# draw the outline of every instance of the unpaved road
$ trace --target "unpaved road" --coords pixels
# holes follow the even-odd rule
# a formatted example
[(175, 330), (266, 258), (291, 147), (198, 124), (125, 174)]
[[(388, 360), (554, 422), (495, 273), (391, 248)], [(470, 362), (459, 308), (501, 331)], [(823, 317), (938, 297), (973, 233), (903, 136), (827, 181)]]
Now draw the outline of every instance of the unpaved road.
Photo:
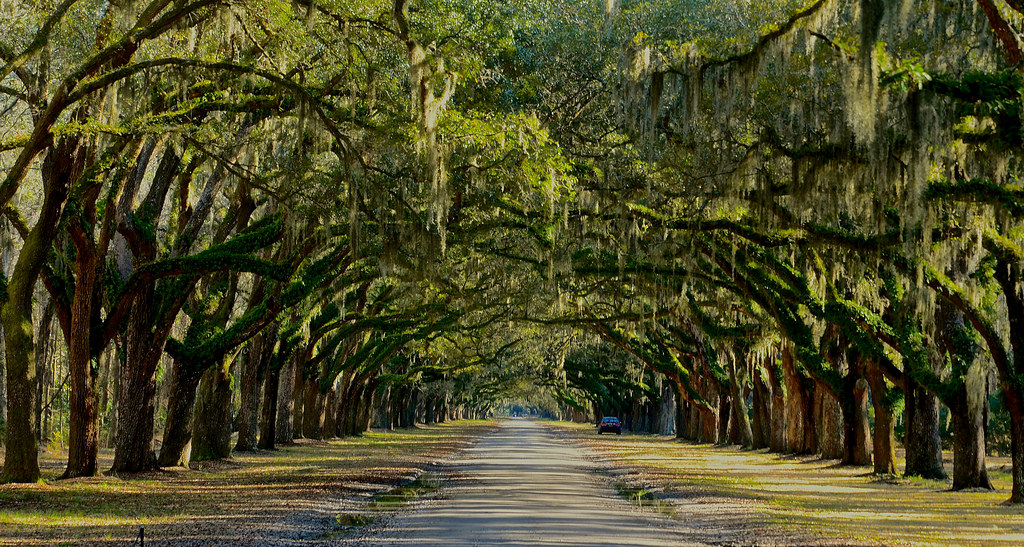
[(502, 422), (500, 429), (483, 437), (476, 446), (466, 451), (455, 463), (456, 484), (445, 499), (436, 500), (390, 521), (386, 528), (362, 540), (371, 545), (560, 545), (598, 546), (615, 545), (661, 546), (697, 545), (680, 533), (681, 524), (657, 515), (642, 514), (629, 502), (620, 498), (609, 484), (595, 473), (594, 464), (588, 462), (579, 449), (558, 439), (543, 425), (522, 418)]

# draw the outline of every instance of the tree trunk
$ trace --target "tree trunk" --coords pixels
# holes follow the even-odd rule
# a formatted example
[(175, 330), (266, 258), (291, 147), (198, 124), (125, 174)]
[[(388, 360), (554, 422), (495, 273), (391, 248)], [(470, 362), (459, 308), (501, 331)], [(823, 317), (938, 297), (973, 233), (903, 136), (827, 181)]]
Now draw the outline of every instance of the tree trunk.
[(322, 431), (322, 438), (327, 439), (344, 436), (338, 434), (339, 424), (339, 390), (335, 387), (330, 390), (325, 396), (325, 407)]
[(287, 444), (292, 442), (294, 438), (293, 427), (294, 419), (293, 415), (295, 403), (294, 395), (295, 391), (294, 382), (296, 361), (297, 357), (292, 356), (286, 367), (279, 372), (280, 379), (278, 388), (277, 403), (277, 419), (274, 440), (276, 444)]
[(952, 490), (959, 490), (973, 488), (994, 489), (988, 476), (986, 467), (984, 409), (988, 400), (981, 400), (980, 394), (970, 395), (971, 386), (957, 393), (956, 401), (950, 408), (953, 426), (953, 441), (954, 457)]
[(253, 337), (247, 358), (242, 360), (240, 370), (239, 392), (240, 404), (237, 418), (238, 438), (235, 448), (236, 451), (251, 451), (256, 449), (258, 444), (260, 424), (259, 405), (263, 382), (266, 376), (273, 354), (279, 323), (275, 322)]
[[(97, 386), (97, 390), (98, 402), (97, 411), (100, 417), (100, 427), (102, 430), (103, 421), (106, 417), (110, 399), (109, 388), (110, 379), (111, 379), (113, 357), (109, 348), (107, 348), (101, 353), (99, 361), (100, 368)], [(104, 439), (104, 447), (107, 441)]]
[(804, 390), (802, 384), (802, 378), (797, 370), (793, 361), (792, 350), (787, 346), (782, 353), (783, 371), (785, 376), (786, 392), (786, 417), (787, 429), (786, 444), (789, 452), (798, 453), (805, 453), (806, 449), (804, 444), (805, 432), (804, 408), (805, 404), (804, 397)]
[(300, 359), (296, 362), (293, 370), (292, 397), (292, 421), (291, 432), (294, 439), (303, 438), (303, 426), (304, 416), (303, 416), (305, 397), (306, 383), (304, 376), (305, 363)]
[(324, 394), (320, 394), (318, 382), (316, 378), (311, 378), (305, 382), (303, 409), (302, 434), (305, 438), (317, 440), (321, 440), (323, 435), (323, 425), (325, 398)]
[(849, 399), (841, 403), (844, 431), (844, 451), (842, 463), (846, 465), (853, 465), (862, 466), (871, 464), (871, 441), (867, 410), (868, 404), (868, 383), (862, 378), (850, 376), (847, 380), (847, 392), (844, 397)]
[(1012, 488), (1009, 503), (1014, 504), (1024, 503), (1024, 416), (1023, 405), (1018, 396), (1018, 400), (1009, 402), (1006, 406), (1010, 409), (1011, 417), (1011, 449), (1012, 471)]
[(891, 404), (891, 390), (886, 384), (885, 378), (877, 364), (869, 363), (866, 372), (866, 377), (870, 387), (875, 419), (873, 435), (873, 451), (874, 473), (879, 474), (896, 474), (895, 457), (894, 419)]
[(802, 385), (804, 391), (802, 396), (803, 406), (804, 433), (803, 444), (802, 454), (816, 454), (819, 450), (819, 439), (817, 433), (817, 420), (814, 405), (814, 396), (813, 381), (806, 378)]
[(36, 368), (34, 360), (35, 347), (32, 320), (32, 299), (35, 286), (56, 236), (71, 180), (76, 180), (82, 171), (84, 154), (79, 153), (79, 141), (74, 138), (64, 138), (47, 152), (42, 167), (44, 197), (37, 221), (23, 242), (18, 258), (6, 287), (6, 299), (0, 306), (0, 323), (3, 327), (6, 358), (8, 420), (6, 424), (6, 451), (3, 471), (0, 475), (0, 482), (35, 482), (39, 479), (38, 446), (36, 435), (37, 424), (34, 413), (36, 392)]
[(70, 384), (69, 441), (68, 463), (61, 478), (67, 478), (96, 475), (97, 470), (98, 444), (98, 421), (96, 387), (97, 368), (92, 349), (93, 306), (96, 300), (94, 292), (97, 275), (97, 257), (91, 242), (82, 237), (74, 237), (76, 254), (75, 265), (77, 275), (71, 309), (70, 329), (68, 333), (68, 360)]
[(815, 391), (816, 422), (817, 432), (819, 439), (819, 453), (823, 459), (835, 459), (840, 460), (844, 458), (845, 451), (844, 446), (845, 440), (843, 414), (839, 401), (826, 389), (819, 389)]
[(336, 411), (336, 426), (338, 436), (345, 437), (351, 435), (352, 426), (351, 413), (352, 406), (354, 403), (353, 383), (354, 371), (350, 369), (343, 372), (339, 383), (338, 392), (339, 401)]
[(372, 391), (374, 384), (363, 377), (357, 379), (351, 389), (350, 387), (351, 401), (348, 406), (347, 431), (348, 435), (360, 435), (367, 430), (361, 426), (362, 414), (371, 410), (365, 407), (372, 403), (373, 395)]
[(335, 417), (334, 421), (335, 435), (341, 438), (351, 435), (349, 419), (345, 416), (349, 413), (349, 407), (352, 403), (349, 400), (348, 390), (343, 390), (338, 388), (338, 400), (335, 409)]
[(129, 314), (126, 336), (126, 359), (122, 364), (118, 406), (118, 424), (114, 460), (111, 470), (114, 474), (146, 471), (157, 468), (157, 460), (153, 448), (156, 376), (157, 367), (162, 351), (162, 343), (155, 348), (150, 334), (151, 324), (151, 311), (153, 307), (153, 289), (151, 285), (139, 295)]
[[(409, 414), (407, 410), (409, 406), (411, 398), (411, 388), (403, 387), (399, 393), (394, 399), (395, 427), (397, 429), (405, 428), (409, 426), (408, 418)], [(460, 409), (456, 408), (456, 417)]]
[(1001, 286), (1006, 300), (1007, 318), (1009, 323), (1010, 343), (1013, 354), (1013, 362), (1004, 362), (1001, 368), (998, 363), (1001, 388), (1004, 404), (1010, 415), (1011, 433), (1012, 488), (1009, 503), (1014, 504), (1024, 503), (1024, 386), (1020, 376), (1024, 371), (1024, 295), (1020, 291), (1022, 276), (1020, 261), (999, 257), (995, 271), (995, 277)]
[(734, 358), (730, 368), (732, 404), (730, 436), (730, 441), (746, 448), (753, 448), (753, 432), (746, 402), (745, 384), (748, 377), (746, 373), (746, 362), (741, 362)]
[(389, 429), (394, 430), (402, 427), (402, 421), (404, 416), (403, 405), (406, 396), (405, 389), (397, 385), (392, 387), (390, 398), (390, 407), (389, 411), (390, 417), (390, 424)]
[[(363, 389), (360, 398), (360, 402), (358, 406), (358, 411), (356, 415), (356, 422), (353, 434), (357, 436), (361, 435), (369, 430), (373, 412), (378, 394), (377, 386), (373, 383), (368, 383)], [(447, 403), (442, 406), (442, 417), (445, 410), (444, 408)]]
[(697, 435), (698, 442), (717, 444), (719, 440), (718, 436), (719, 432), (719, 409), (716, 408), (712, 410), (698, 407), (699, 419), (700, 428)]
[(49, 427), (52, 410), (51, 398), (50, 394), (53, 383), (54, 369), (52, 355), (54, 349), (51, 339), (52, 322), (55, 311), (55, 303), (51, 298), (45, 307), (36, 332), (36, 349), (34, 357), (37, 374), (35, 421), (37, 425), (36, 432), (36, 437), (42, 447), (47, 445), (49, 438)]
[(906, 432), (904, 444), (906, 455), (905, 475), (941, 480), (947, 478), (943, 465), (939, 425), (940, 407), (937, 397), (918, 385), (909, 375), (905, 375), (905, 428)]
[(188, 467), (190, 459), (193, 432), (192, 427), (198, 386), (203, 374), (190, 366), (184, 366), (176, 360), (173, 365), (174, 372), (171, 379), (170, 394), (164, 430), (164, 436), (158, 460), (159, 466), (179, 466)]
[(685, 408), (686, 439), (694, 441), (698, 440), (700, 436), (701, 426), (701, 422), (700, 413), (695, 405), (688, 403)]
[(672, 383), (674, 399), (675, 437), (678, 439), (682, 439), (686, 438), (686, 420), (685, 405), (686, 403), (683, 397), (681, 396), (675, 383)]
[(753, 388), (752, 401), (753, 411), (751, 445), (753, 449), (769, 448), (773, 427), (772, 420), (772, 404), (771, 389), (761, 366), (755, 366), (753, 374)]
[(390, 430), (391, 426), (390, 405), (390, 396), (391, 386), (383, 386), (383, 390), (379, 394), (376, 400), (377, 409), (375, 413), (374, 422), (375, 426), (382, 429)]
[(231, 381), (229, 362), (226, 360), (216, 366), (205, 371), (200, 382), (192, 421), (193, 437), (192, 459), (198, 461), (229, 458), (231, 454)]
[(260, 434), (257, 448), (264, 450), (271, 450), (275, 449), (278, 402), (278, 398), (281, 370), (276, 367), (272, 367), (268, 372), (267, 378), (264, 384), (263, 399), (260, 426)]
[[(6, 361), (5, 352), (0, 352), (0, 424), (6, 424), (7, 418), (7, 396)], [(4, 255), (3, 259), (0, 259), (0, 269), (6, 262), (6, 251), (0, 253)], [(0, 339), (3, 339), (3, 332), (2, 323), (0, 323)], [(6, 440), (0, 436), (0, 444), (1, 446)], [(5, 271), (1, 269), (0, 271)]]
[(110, 358), (110, 376), (108, 380), (108, 388), (110, 391), (110, 396), (107, 407), (107, 437), (105, 445), (108, 448), (115, 448), (118, 428), (118, 406), (120, 398), (120, 379), (122, 367), (122, 359), (116, 350)]
[(259, 437), (259, 406), (263, 380), (265, 375), (264, 371), (255, 369), (261, 368), (260, 359), (250, 353), (249, 357), (243, 360), (240, 377), (239, 388), (239, 394), (240, 404), (237, 417), (238, 439), (235, 447), (235, 451), (252, 451), (257, 448)]
[(27, 483), (36, 482), (39, 478), (38, 451), (35, 410), (37, 393), (33, 332), (31, 317), (31, 287), (25, 289), (25, 293), (15, 293), (15, 286), (8, 286), (9, 299), (0, 310), (5, 336), (8, 400), (4, 467), (0, 482), (14, 482)]
[(424, 422), (429, 425), (436, 424), (435, 411), (435, 405), (437, 404), (437, 400), (433, 398), (427, 398), (425, 405), (425, 415)]
[[(441, 416), (442, 422), (446, 422), (450, 421), (450, 413), (451, 393), (446, 393), (443, 403), (441, 411)], [(381, 394), (376, 386), (374, 389), (374, 400), (378, 399)]]
[(769, 366), (769, 378), (771, 382), (771, 394), (772, 398), (771, 409), (771, 426), (769, 441), (769, 447), (772, 452), (783, 453), (788, 452), (788, 425), (787, 421), (789, 410), (784, 389), (784, 373), (780, 364), (776, 362)]
[[(40, 409), (41, 413), (36, 423), (39, 424), (39, 433), (37, 437), (40, 441), (41, 446), (47, 445), (51, 437), (51, 432), (54, 427), (54, 400), (57, 389), (54, 385), (54, 379), (56, 375), (56, 360), (52, 356), (54, 349), (51, 339), (42, 344), (36, 344), (39, 349), (46, 352), (46, 358), (42, 360), (37, 360), (37, 373), (40, 380), (39, 403), (45, 403), (45, 407)], [(58, 420), (57, 429), (61, 431), (60, 420), (62, 413), (57, 415)]]
[(718, 427), (717, 437), (715, 442), (724, 444), (729, 442), (729, 428), (731, 420), (731, 398), (726, 392), (721, 392), (718, 398), (719, 404), (716, 419)]
[[(414, 427), (416, 423), (416, 415), (419, 402), (419, 390), (414, 387), (410, 387), (405, 406), (404, 419), (403, 427)], [(460, 410), (462, 409), (460, 405)]]

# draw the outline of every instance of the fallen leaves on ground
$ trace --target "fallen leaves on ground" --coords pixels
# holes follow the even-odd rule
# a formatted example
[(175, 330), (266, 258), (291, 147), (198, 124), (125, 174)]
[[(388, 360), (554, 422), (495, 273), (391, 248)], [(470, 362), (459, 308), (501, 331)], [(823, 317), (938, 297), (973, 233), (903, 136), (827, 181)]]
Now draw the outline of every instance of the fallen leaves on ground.
[[(333, 520), (368, 503), (375, 494), (416, 478), (424, 471), (467, 445), (475, 437), (494, 426), (490, 422), (465, 421), (390, 432), (372, 432), (360, 437), (325, 442), (300, 440), (279, 450), (237, 454), (230, 460), (194, 463), (192, 469), (174, 468), (124, 477), (106, 476), (56, 481), (62, 467), (60, 454), (44, 457), (44, 483), (25, 485), (0, 485), (0, 545), (129, 544), (145, 525), (146, 545), (201, 545), (206, 544), (273, 545), (309, 544), (330, 527)], [(101, 464), (109, 467), (112, 454), (103, 452)]]

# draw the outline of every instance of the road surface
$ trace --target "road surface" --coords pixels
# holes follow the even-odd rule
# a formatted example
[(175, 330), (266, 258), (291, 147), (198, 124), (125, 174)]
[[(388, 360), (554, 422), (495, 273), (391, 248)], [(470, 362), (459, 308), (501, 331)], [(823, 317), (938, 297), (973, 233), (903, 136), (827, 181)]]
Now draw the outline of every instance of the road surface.
[(373, 536), (363, 538), (369, 545), (520, 545), (597, 546), (620, 545), (655, 546), (697, 545), (675, 530), (676, 524), (659, 515), (641, 514), (634, 505), (618, 496), (606, 478), (600, 477), (578, 448), (558, 439), (543, 425), (524, 419), (503, 421), (499, 430), (483, 437), (476, 446), (466, 451), (454, 466), (456, 482), (446, 498), (428, 503), (418, 509), (397, 516)]

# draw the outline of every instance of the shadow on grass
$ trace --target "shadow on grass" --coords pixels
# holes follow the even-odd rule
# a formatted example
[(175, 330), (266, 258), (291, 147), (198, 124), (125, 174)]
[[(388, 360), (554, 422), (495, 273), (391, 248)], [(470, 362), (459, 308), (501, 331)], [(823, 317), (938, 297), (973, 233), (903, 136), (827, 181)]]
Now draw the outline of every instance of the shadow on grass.
[[(485, 423), (464, 423), (385, 433), (370, 433), (362, 437), (319, 442), (303, 441), (277, 450), (240, 453), (233, 459), (197, 463), (194, 469), (177, 467), (159, 471), (123, 476), (105, 476), (58, 481), (52, 480), (62, 469), (60, 453), (43, 460), (49, 482), (26, 485), (0, 485), (0, 541), (1, 545), (131, 542), (142, 523), (162, 537), (211, 543), (224, 543), (251, 536), (254, 530), (314, 537), (331, 515), (325, 513), (325, 500), (335, 504), (357, 504), (371, 493), (408, 482), (434, 461), (453, 452), (492, 426)], [(101, 455), (101, 468), (109, 468), (113, 453), (105, 450)]]

